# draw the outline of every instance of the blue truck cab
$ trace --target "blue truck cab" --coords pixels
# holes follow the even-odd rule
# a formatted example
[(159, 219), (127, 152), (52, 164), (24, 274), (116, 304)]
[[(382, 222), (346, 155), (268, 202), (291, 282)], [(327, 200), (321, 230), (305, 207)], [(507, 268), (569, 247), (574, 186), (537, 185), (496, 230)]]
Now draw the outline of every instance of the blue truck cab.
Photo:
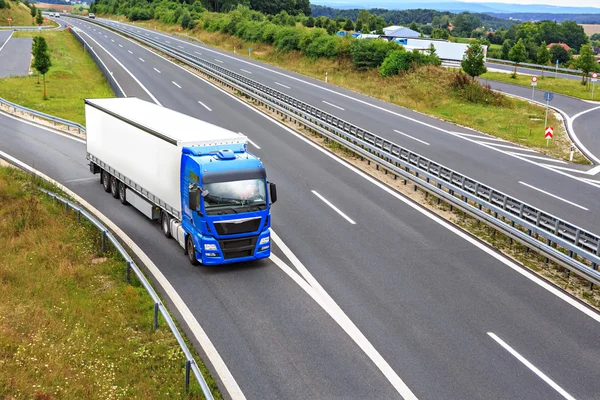
[(210, 265), (249, 261), (270, 257), (270, 207), (277, 200), (276, 185), (267, 182), (266, 172), (260, 160), (255, 156), (247, 152), (245, 144), (230, 144), (228, 145), (184, 147), (182, 151), (181, 166), (181, 202), (182, 218), (181, 225), (186, 235), (186, 250), (191, 262)]

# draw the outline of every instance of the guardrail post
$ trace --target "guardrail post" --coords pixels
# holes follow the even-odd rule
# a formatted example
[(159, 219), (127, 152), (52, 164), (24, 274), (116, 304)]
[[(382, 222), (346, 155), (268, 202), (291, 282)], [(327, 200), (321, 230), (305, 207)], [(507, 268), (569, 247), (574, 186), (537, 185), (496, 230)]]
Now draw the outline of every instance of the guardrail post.
[(129, 284), (131, 281), (130, 273), (131, 267), (131, 261), (127, 261), (126, 264), (126, 279)]
[(77, 219), (78, 223), (81, 223), (81, 210), (77, 210)]
[(65, 214), (68, 214), (69, 207), (68, 203), (65, 202)]
[(190, 379), (190, 374), (191, 364), (190, 360), (186, 360), (185, 365), (185, 385), (186, 393), (189, 393)]
[(101, 251), (103, 254), (106, 250), (106, 234), (107, 234), (106, 230), (104, 230), (102, 231), (101, 240)]
[(154, 322), (153, 326), (155, 330), (158, 329), (159, 325), (159, 303), (154, 303)]

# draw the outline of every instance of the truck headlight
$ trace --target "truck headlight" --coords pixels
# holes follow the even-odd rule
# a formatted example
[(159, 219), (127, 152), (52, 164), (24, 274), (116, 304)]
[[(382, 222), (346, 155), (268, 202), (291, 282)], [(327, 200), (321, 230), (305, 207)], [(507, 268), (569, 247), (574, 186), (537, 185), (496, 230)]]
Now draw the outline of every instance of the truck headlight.
[(262, 245), (268, 244), (270, 241), (270, 237), (268, 236), (263, 238), (262, 238), (259, 243), (259, 246)]
[(212, 251), (216, 251), (217, 249), (217, 248), (216, 244), (204, 244), (204, 250)]

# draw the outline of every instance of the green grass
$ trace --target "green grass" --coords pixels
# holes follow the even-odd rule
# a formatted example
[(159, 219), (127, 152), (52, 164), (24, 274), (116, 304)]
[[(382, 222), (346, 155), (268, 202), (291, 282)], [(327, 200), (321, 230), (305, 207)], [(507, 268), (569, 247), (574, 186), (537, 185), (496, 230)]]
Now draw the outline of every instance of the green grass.
[(493, 49), (500, 50), (502, 49), (502, 45), (496, 44), (491, 44), (487, 47), (489, 47), (489, 49)]
[[(47, 40), (53, 65), (47, 75), (46, 80), (48, 100), (43, 100), (43, 88), (42, 81), (37, 85), (37, 76), (0, 78), (0, 96), (12, 102), (46, 113), (80, 123), (85, 125), (84, 108), (83, 98), (98, 98), (115, 97), (103, 75), (94, 62), (84, 51), (82, 46), (68, 31), (42, 31), (41, 35)], [(14, 37), (32, 37), (39, 34), (36, 32), (17, 32)]]
[[(600, 101), (600, 87), (597, 83), (594, 93), (594, 98), (592, 98), (592, 87), (591, 83), (587, 86), (581, 85), (581, 79), (575, 80), (560, 78), (555, 78), (550, 72), (545, 72), (545, 76), (542, 80), (541, 71), (538, 75), (538, 83), (535, 90), (551, 91), (552, 92), (571, 96), (585, 100), (593, 100)], [(531, 75), (526, 75), (518, 74), (515, 80), (511, 74), (496, 72), (489, 72), (481, 76), (482, 79), (487, 79), (514, 84), (531, 88)]]
[[(9, 6), (9, 8), (0, 9), (0, 26), (8, 26), (9, 24), (7, 18), (12, 18), (11, 26), (27, 26), (34, 25), (34, 19), (30, 13), (30, 9), (22, 3), (18, 2), (18, 3), (11, 0), (4, 0)], [(48, 20), (48, 23), (42, 23), (45, 25), (56, 26), (57, 24), (50, 20)]]
[[(184, 384), (185, 357), (164, 321), (157, 331), (152, 330), (153, 301), (139, 283), (127, 284), (124, 278), (124, 262), (113, 256), (99, 253), (99, 233), (91, 224), (78, 224), (73, 214), (66, 219), (64, 208), (38, 192), (32, 178), (12, 168), (0, 167), (0, 288), (3, 297), (0, 303), (0, 399), (109, 399), (114, 398), (147, 399), (202, 399), (200, 389), (192, 376), (192, 391), (189, 396), (185, 393)], [(214, 381), (209, 377), (209, 386), (216, 388)], [(222, 398), (216, 390), (215, 398)]]

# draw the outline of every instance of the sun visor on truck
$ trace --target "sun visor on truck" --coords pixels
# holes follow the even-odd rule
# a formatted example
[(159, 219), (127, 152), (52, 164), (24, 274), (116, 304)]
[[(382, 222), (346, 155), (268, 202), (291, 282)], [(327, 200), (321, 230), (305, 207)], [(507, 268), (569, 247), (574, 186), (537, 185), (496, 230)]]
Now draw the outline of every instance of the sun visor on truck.
[(211, 183), (233, 181), (256, 179), (266, 179), (266, 172), (264, 168), (252, 168), (236, 171), (237, 170), (226, 171), (210, 172), (206, 172), (202, 174), (202, 180), (203, 184), (207, 184)]

